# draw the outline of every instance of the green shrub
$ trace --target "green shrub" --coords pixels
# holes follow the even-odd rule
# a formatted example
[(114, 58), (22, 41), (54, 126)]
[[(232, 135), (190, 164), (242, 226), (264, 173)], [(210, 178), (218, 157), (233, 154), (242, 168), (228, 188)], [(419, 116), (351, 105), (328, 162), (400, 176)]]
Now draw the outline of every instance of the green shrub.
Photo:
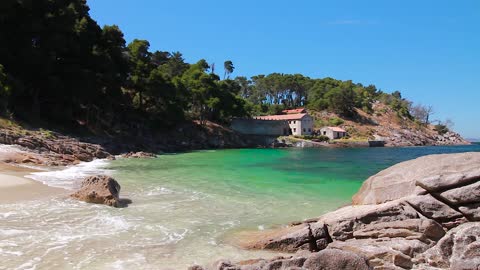
[(338, 126), (344, 123), (344, 120), (340, 118), (336, 117), (331, 118), (329, 120), (329, 124), (333, 126)]
[(446, 125), (438, 124), (434, 126), (434, 130), (440, 135), (444, 135), (445, 133), (449, 132), (449, 130), (447, 126)]
[(55, 138), (55, 136), (52, 131), (48, 130), (47, 130), (40, 128), (40, 132), (44, 137), (52, 139), (53, 138)]
[(329, 137), (322, 135), (318, 136), (314, 135), (304, 135), (302, 136), (296, 135), (293, 137), (307, 140), (311, 140), (317, 142), (325, 142), (330, 140)]
[(331, 139), (329, 137), (322, 135), (318, 136), (317, 137), (316, 135), (315, 140), (323, 142), (327, 142)]

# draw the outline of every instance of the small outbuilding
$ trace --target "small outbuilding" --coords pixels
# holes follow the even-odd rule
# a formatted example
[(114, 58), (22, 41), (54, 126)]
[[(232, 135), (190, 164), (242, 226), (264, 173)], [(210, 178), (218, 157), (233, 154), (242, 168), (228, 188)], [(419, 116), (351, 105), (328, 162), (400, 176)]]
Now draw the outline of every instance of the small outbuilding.
[(320, 129), (320, 135), (326, 136), (331, 139), (339, 139), (344, 137), (347, 136), (347, 132), (343, 129), (339, 127), (324, 127)]

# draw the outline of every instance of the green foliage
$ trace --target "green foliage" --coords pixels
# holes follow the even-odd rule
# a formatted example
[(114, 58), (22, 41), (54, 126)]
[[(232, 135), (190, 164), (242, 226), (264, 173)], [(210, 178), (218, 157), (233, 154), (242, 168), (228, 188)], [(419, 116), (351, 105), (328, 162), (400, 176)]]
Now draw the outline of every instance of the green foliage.
[(447, 133), (448, 131), (449, 133), (449, 129), (446, 125), (442, 124), (438, 124), (434, 126), (434, 130), (438, 132), (437, 133), (440, 135), (443, 135)]
[(81, 122), (92, 128), (117, 130), (118, 125), (128, 130), (132, 127), (153, 126), (169, 126), (186, 119), (200, 119), (202, 123), (206, 121), (228, 122), (230, 118), (251, 115), (278, 114), (285, 109), (303, 107), (318, 110), (329, 110), (345, 116), (354, 116), (357, 107), (371, 113), (373, 101), (384, 99), (401, 117), (409, 117), (409, 104), (398, 91), (390, 95), (378, 91), (374, 85), (366, 86), (348, 81), (336, 80), (332, 78), (314, 79), (298, 74), (286, 74), (276, 73), (254, 76), (250, 79), (243, 77), (229, 79), (235, 68), (231, 60), (224, 61), (224, 81), (218, 76), (205, 60), (192, 64), (186, 63), (180, 52), (151, 51), (148, 40), (135, 39), (127, 46), (121, 29), (116, 25), (100, 27), (89, 15), (89, 8), (85, 0), (54, 1), (50, 0), (25, 1), (21, 0), (6, 0), (0, 10), (0, 39), (2, 43), (0, 50), (0, 108), (4, 111), (10, 111), (23, 118), (38, 118), (61, 124), (72, 125)]
[(301, 139), (310, 140), (317, 142), (327, 142), (331, 139), (329, 137), (322, 135), (296, 135), (293, 137)]
[(228, 79), (231, 73), (232, 74), (235, 68), (233, 65), (233, 62), (229, 60), (228, 60), (224, 62), (224, 80), (227, 76)]
[(0, 114), (7, 111), (8, 103), (9, 100), (12, 92), (12, 88), (9, 82), (9, 79), (4, 69), (3, 65), (0, 64)]
[(409, 101), (403, 98), (402, 97), (400, 91), (396, 91), (391, 94), (383, 93), (382, 92), (379, 96), (379, 100), (384, 103), (388, 105), (396, 112), (398, 116), (402, 118), (413, 119), (412, 115), (410, 113), (412, 102)]
[(41, 129), (40, 128), (40, 132), (44, 137), (52, 139), (53, 138), (55, 138), (55, 136), (53, 132), (49, 130)]
[(256, 104), (264, 103), (263, 104), (283, 105), (286, 107), (291, 108), (304, 106), (306, 103), (307, 90), (311, 81), (309, 78), (299, 74), (292, 75), (288, 74), (273, 73), (267, 76), (263, 75), (252, 76), (252, 82), (254, 85), (252, 92), (248, 97), (250, 101)]
[[(110, 128), (119, 124), (128, 126), (126, 120), (134, 122), (135, 126), (156, 123), (170, 125), (183, 120), (186, 115), (207, 120), (226, 121), (233, 116), (242, 116), (247, 113), (245, 101), (238, 96), (244, 87), (235, 81), (221, 82), (217, 75), (208, 73), (208, 66), (204, 60), (192, 66), (185, 62), (180, 52), (150, 51), (150, 45), (147, 40), (135, 39), (127, 46), (122, 31), (116, 25), (100, 27), (89, 15), (89, 8), (84, 0), (57, 1), (47, 0), (26, 1), (16, 0), (7, 0), (0, 11), (0, 37), (2, 44), (0, 55), (0, 106), (13, 111), (26, 118), (39, 117), (53, 122), (71, 124), (84, 121), (89, 127)], [(235, 70), (232, 61), (225, 61), (225, 71), (228, 76)]]
[(332, 126), (338, 126), (344, 123), (344, 120), (340, 118), (336, 117), (331, 118), (329, 120), (329, 124)]
[(346, 88), (334, 88), (325, 94), (325, 99), (327, 100), (328, 108), (336, 113), (347, 116), (353, 116), (355, 112), (354, 110), (355, 106), (355, 95), (352, 89)]

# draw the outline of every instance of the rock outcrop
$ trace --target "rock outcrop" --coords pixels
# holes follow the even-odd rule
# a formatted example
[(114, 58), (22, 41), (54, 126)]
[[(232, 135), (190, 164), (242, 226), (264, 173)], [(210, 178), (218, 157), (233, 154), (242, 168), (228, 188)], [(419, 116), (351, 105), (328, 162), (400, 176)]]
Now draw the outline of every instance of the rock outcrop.
[[(263, 259), (251, 260), (239, 262), (234, 264), (229, 261), (222, 260), (215, 263), (208, 269), (221, 270), (288, 270), (331, 270), (346, 269), (367, 270), (371, 269), (365, 257), (356, 254), (352, 252), (335, 249), (327, 249), (315, 253), (307, 252), (301, 252), (292, 256), (282, 256), (267, 260)], [(205, 268), (198, 266), (194, 266), (189, 269), (196, 270), (204, 270)]]
[(37, 131), (33, 132), (24, 131), (24, 133), (6, 129), (0, 129), (0, 144), (18, 145), (32, 152), (21, 154), (9, 161), (15, 163), (29, 163), (37, 165), (56, 166), (64, 166), (93, 160), (106, 158), (113, 159), (113, 156), (100, 146), (96, 144), (82, 142), (75, 138), (64, 136), (54, 132)]
[(449, 231), (436, 245), (419, 256), (416, 261), (419, 265), (427, 267), (431, 266), (439, 268), (444, 268), (457, 270), (480, 269), (480, 223), (478, 222), (469, 223), (463, 224)]
[(463, 186), (473, 181), (480, 177), (480, 155), (477, 153), (463, 153), (459, 154), (448, 154), (424, 156), (416, 159), (400, 163), (384, 170), (366, 180), (357, 194), (354, 195), (352, 201), (353, 205), (373, 204), (377, 204), (398, 199), (415, 194), (425, 194), (428, 192), (437, 192), (457, 186)]
[[(461, 153), (463, 154), (432, 155), (401, 163), (391, 167), (369, 178), (353, 198), (353, 205), (344, 207), (315, 219), (284, 228), (258, 233), (239, 244), (244, 248), (276, 250), (286, 252), (298, 252), (302, 250), (312, 252), (309, 258), (316, 258), (316, 264), (307, 264), (307, 258), (301, 269), (329, 269), (329, 260), (333, 255), (327, 257), (318, 254), (342, 251), (365, 258), (369, 266), (376, 269), (480, 269), (480, 225), (479, 221), (480, 213), (480, 153)], [(286, 258), (274, 260), (278, 268), (267, 268), (253, 263), (247, 268), (232, 264), (227, 268), (217, 269), (282, 269)], [(339, 256), (351, 264), (339, 269), (366, 269), (353, 263), (359, 261), (348, 256)]]
[(103, 204), (110, 206), (120, 208), (125, 207), (132, 202), (128, 199), (120, 199), (119, 195), (121, 187), (118, 182), (114, 179), (108, 176), (101, 176), (93, 176), (85, 178), (82, 182), (81, 188), (70, 196), (74, 198), (88, 203)]

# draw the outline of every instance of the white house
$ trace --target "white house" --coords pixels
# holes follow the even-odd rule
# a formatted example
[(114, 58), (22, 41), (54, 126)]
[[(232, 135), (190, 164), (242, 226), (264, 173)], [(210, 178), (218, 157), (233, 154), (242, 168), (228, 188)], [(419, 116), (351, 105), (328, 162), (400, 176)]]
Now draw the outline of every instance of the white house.
[(320, 129), (320, 135), (326, 136), (330, 138), (331, 139), (339, 139), (344, 137), (348, 134), (347, 133), (344, 129), (337, 127), (324, 127)]
[(287, 135), (311, 135), (313, 132), (313, 118), (306, 113), (300, 113), (298, 114), (275, 115), (261, 116), (254, 117), (254, 119), (262, 120), (283, 121), (287, 121), (289, 128), (289, 130), (284, 130), (283, 134)]

